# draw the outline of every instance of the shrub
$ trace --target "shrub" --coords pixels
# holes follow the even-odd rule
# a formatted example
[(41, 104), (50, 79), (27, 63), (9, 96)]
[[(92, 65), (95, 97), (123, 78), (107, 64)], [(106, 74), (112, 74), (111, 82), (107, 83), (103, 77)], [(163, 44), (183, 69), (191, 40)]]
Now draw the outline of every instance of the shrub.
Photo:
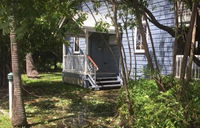
[(189, 119), (190, 127), (194, 127), (194, 128), (198, 127), (199, 128), (200, 126), (200, 88), (199, 84), (200, 86), (200, 81), (195, 81), (191, 82), (187, 91), (188, 101), (186, 108), (186, 110), (189, 115)]
[[(129, 85), (129, 89), (131, 97), (131, 99), (133, 102), (134, 117), (134, 121), (130, 125), (134, 128), (177, 128), (181, 127), (182, 128), (186, 127), (186, 122), (184, 119), (184, 110), (182, 106), (176, 97), (176, 87), (174, 87), (170, 89), (166, 92), (159, 92), (155, 83), (153, 80), (146, 80), (142, 79), (142, 80), (135, 81), (131, 81)], [(120, 115), (123, 120), (128, 118), (128, 113), (127, 106), (124, 99), (125, 99), (125, 93), (123, 90), (119, 101), (120, 108), (119, 106), (119, 111)]]

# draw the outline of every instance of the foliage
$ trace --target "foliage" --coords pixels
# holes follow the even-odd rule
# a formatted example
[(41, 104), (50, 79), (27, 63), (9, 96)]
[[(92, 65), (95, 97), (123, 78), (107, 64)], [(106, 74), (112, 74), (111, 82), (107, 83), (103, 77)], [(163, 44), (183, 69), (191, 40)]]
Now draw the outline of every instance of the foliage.
[(1, 128), (11, 128), (12, 126), (10, 122), (10, 120), (8, 116), (2, 113), (0, 113), (0, 118), (1, 116), (0, 120), (0, 124)]
[(108, 32), (108, 28), (111, 26), (107, 23), (102, 21), (100, 21), (95, 24), (95, 28), (97, 32)]
[[(9, 0), (2, 0), (0, 3), (0, 28), (7, 37), (9, 32), (9, 27), (10, 17), (12, 13), (11, 7), (15, 4), (14, 9), (14, 14), (16, 22), (16, 33), (20, 49), (19, 48), (20, 58), (20, 64), (22, 69), (25, 58), (26, 53), (31, 52), (33, 56), (35, 56), (34, 60), (40, 60), (35, 62), (37, 67), (39, 66), (42, 71), (45, 71), (50, 68), (53, 64), (55, 66), (57, 62), (61, 62), (62, 58), (62, 43), (67, 44), (65, 39), (66, 33), (73, 34), (79, 32), (80, 28), (85, 17), (83, 14), (79, 14), (78, 10), (83, 0), (78, 1), (74, 0), (64, 0), (66, 1), (54, 0), (45, 1), (37, 0), (28, 0), (18, 1), (14, 2)], [(61, 28), (60, 25), (63, 18), (66, 18)], [(73, 17), (78, 14), (78, 17), (74, 20)], [(49, 57), (44, 57), (43, 54), (49, 55)], [(54, 58), (48, 58), (52, 56)]]
[[(131, 81), (129, 85), (130, 89), (131, 98), (134, 103), (133, 108), (134, 112), (135, 122), (131, 125), (136, 128), (141, 127), (164, 128), (183, 128), (185, 127), (187, 122), (185, 122), (184, 115), (184, 109), (176, 96), (177, 91), (176, 87), (172, 88), (165, 92), (159, 92), (156, 85), (154, 81), (150, 80), (146, 80), (142, 79), (142, 80), (135, 81)], [(121, 97), (119, 102), (120, 104), (119, 112), (122, 119), (127, 117), (127, 107), (125, 103), (124, 102), (124, 91), (122, 91)]]
[(175, 77), (174, 79), (174, 76), (170, 75), (165, 75), (167, 76), (162, 76), (162, 81), (164, 85), (167, 90), (171, 88), (176, 85), (178, 85), (178, 81)]
[(2, 31), (0, 29), (0, 87), (6, 87), (8, 82), (7, 81), (7, 74), (9, 73), (11, 68), (10, 63), (10, 51), (9, 36), (7, 35), (3, 35)]
[(200, 125), (200, 92), (199, 94), (200, 90), (200, 81), (195, 81), (191, 82), (189, 87), (187, 91), (188, 91), (187, 96), (189, 100), (187, 104), (186, 108), (185, 108), (189, 115), (189, 122), (191, 123), (193, 127), (199, 127)]

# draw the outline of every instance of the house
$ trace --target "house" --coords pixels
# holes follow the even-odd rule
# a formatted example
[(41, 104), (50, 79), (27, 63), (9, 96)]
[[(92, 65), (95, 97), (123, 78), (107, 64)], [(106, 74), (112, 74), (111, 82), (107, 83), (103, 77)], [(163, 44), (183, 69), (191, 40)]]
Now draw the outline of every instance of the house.
[[(118, 87), (122, 85), (122, 79), (120, 73), (120, 66), (119, 62), (120, 60), (119, 49), (115, 41), (115, 31), (111, 21), (112, 20), (105, 16), (108, 12), (107, 7), (103, 4), (98, 10), (99, 14), (91, 14), (92, 8), (92, 3), (88, 3), (87, 6), (83, 5), (82, 10), (87, 13), (87, 20), (83, 24), (83, 29), (84, 33), (77, 36), (66, 38), (71, 43), (67, 46), (63, 45), (63, 81), (68, 83), (77, 84), (96, 89), (107, 87)], [(127, 65), (128, 69), (131, 71), (130, 76), (132, 78), (139, 78), (149, 76), (144, 72), (147, 68), (147, 62), (142, 45), (141, 39), (141, 35), (139, 33), (139, 29), (136, 27), (132, 29), (128, 29), (128, 39), (125, 31), (122, 34), (122, 41), (125, 53)], [(154, 25), (150, 23), (150, 28), (154, 42), (156, 54), (160, 70), (163, 75), (167, 75), (172, 73), (172, 66), (173, 46), (174, 38), (169, 34), (165, 31), (158, 28)], [(166, 26), (174, 26), (175, 22), (174, 17), (174, 13), (172, 3), (168, 0), (149, 0), (149, 8), (158, 21)], [(103, 21), (109, 24), (108, 32), (97, 32), (95, 29), (95, 22), (100, 20), (104, 20)], [(177, 78), (180, 74), (180, 69), (182, 56), (180, 54), (177, 58)], [(193, 64), (194, 66), (193, 73), (195, 78), (200, 78), (200, 68)], [(152, 48), (148, 34), (148, 30), (145, 31), (147, 32), (146, 37), (148, 42), (150, 54), (152, 54)], [(131, 61), (132, 65), (129, 64)], [(145, 27), (145, 21), (144, 24)]]
[[(63, 81), (68, 83), (77, 84), (96, 89), (108, 87), (119, 87), (123, 84), (120, 76), (119, 65), (119, 49), (115, 41), (115, 31), (112, 25), (108, 28), (108, 32), (102, 33), (104, 32), (96, 32), (94, 26), (95, 28), (95, 21), (96, 20), (102, 20), (102, 18), (110, 24), (111, 24), (111, 19), (104, 17), (100, 15), (96, 15), (94, 14), (92, 15), (88, 13), (87, 18), (84, 22), (82, 29), (84, 33), (74, 37), (68, 37), (69, 46), (63, 45), (63, 60), (64, 65), (63, 70)], [(95, 20), (93, 18), (95, 15)]]

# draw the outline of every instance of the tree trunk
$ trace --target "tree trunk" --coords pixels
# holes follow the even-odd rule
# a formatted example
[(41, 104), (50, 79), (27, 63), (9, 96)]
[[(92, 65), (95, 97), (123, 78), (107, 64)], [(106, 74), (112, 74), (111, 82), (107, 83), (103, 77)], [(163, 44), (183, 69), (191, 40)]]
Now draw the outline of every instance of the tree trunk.
[[(185, 109), (184, 116), (187, 122), (188, 120), (188, 123), (190, 119), (189, 112), (190, 110), (187, 109), (189, 101), (190, 103), (190, 98), (188, 96), (188, 87), (191, 74), (191, 70), (193, 55), (194, 54), (189, 52), (193, 52), (193, 46), (195, 41), (196, 25), (195, 27), (196, 22), (197, 6), (197, 2), (193, 2), (192, 12), (192, 16), (191, 17), (189, 30), (187, 34), (187, 38), (184, 50), (184, 54), (182, 62), (181, 73), (180, 79), (181, 81), (180, 83), (182, 87), (180, 96), (182, 104)], [(188, 61), (188, 56), (190, 55), (189, 60), (189, 64)], [(188, 127), (190, 127), (191, 124), (188, 124)], [(185, 76), (186, 74), (186, 78), (185, 80)], [(186, 71), (187, 68), (187, 73)]]
[(175, 7), (175, 25), (176, 23), (175, 32), (175, 41), (173, 47), (173, 59), (172, 70), (172, 74), (174, 78), (176, 75), (176, 60), (177, 50), (178, 36), (178, 30), (179, 26), (178, 17), (178, 4), (176, 1), (174, 5)]
[(27, 122), (25, 113), (24, 104), (22, 97), (21, 84), (21, 77), (19, 69), (18, 51), (18, 45), (16, 39), (15, 23), (15, 19), (14, 16), (11, 16), (11, 20), (10, 25), (11, 29), (10, 30), (10, 34), (11, 52), (12, 69), (13, 75), (13, 90), (14, 88), (13, 95), (13, 102), (12, 123), (13, 127), (25, 127), (27, 126)]
[(194, 49), (196, 40), (196, 27), (197, 17), (197, 13), (196, 11), (194, 26), (193, 24), (192, 38), (191, 44), (190, 48), (191, 46), (190, 51), (189, 62), (188, 63), (186, 75), (186, 80), (188, 83), (191, 79), (192, 75), (191, 73), (192, 69), (192, 65), (194, 53)]
[[(137, 60), (135, 52), (135, 47), (134, 49), (135, 45), (134, 47), (135, 44), (133, 42), (133, 48), (134, 62), (134, 72), (135, 70), (134, 75), (134, 79), (137, 80)], [(132, 28), (132, 39), (134, 42), (134, 30)]]
[[(129, 66), (128, 77), (129, 79), (132, 69), (132, 54), (131, 50), (132, 52), (131, 48), (131, 44), (129, 38), (128, 32), (127, 25), (125, 25), (124, 30), (125, 30), (125, 34), (127, 39), (129, 51), (129, 60), (130, 58)], [(122, 17), (122, 22), (125, 24), (127, 24), (127, 18), (128, 20), (127, 16), (128, 17), (126, 14), (125, 19)], [(128, 69), (128, 68), (127, 67), (127, 69)]]
[(146, 37), (146, 33), (145, 35), (144, 29), (142, 24), (142, 20), (140, 19), (143, 19), (139, 16), (135, 16), (137, 17), (138, 25), (138, 27), (140, 31), (140, 33), (142, 37), (142, 44), (144, 48), (145, 52), (145, 56), (147, 57), (148, 65), (149, 66), (151, 71), (154, 71), (154, 68), (151, 56), (150, 57), (150, 52), (149, 51), (147, 42)]
[(37, 78), (39, 74), (34, 65), (34, 62), (32, 57), (32, 53), (27, 53), (26, 56), (26, 72), (28, 77), (31, 78)]
[(197, 12), (197, 2), (194, 2), (193, 5), (192, 14), (190, 23), (190, 27), (187, 35), (187, 38), (184, 50), (184, 54), (182, 62), (181, 73), (180, 77), (181, 81), (184, 81), (185, 79), (185, 73), (187, 64), (187, 60), (190, 52), (190, 48), (192, 39), (193, 28), (194, 30), (195, 18), (196, 20), (195, 16)]
[(117, 1), (115, 0), (111, 0), (112, 6), (113, 15), (112, 19), (115, 29), (116, 37), (116, 41), (119, 47), (120, 51), (120, 58), (122, 70), (123, 78), (122, 76), (123, 80), (123, 83), (125, 88), (126, 94), (126, 98), (128, 105), (128, 109), (130, 116), (131, 117), (129, 117), (131, 121), (133, 121), (133, 117), (134, 113), (133, 108), (132, 109), (133, 104), (131, 100), (131, 99), (128, 87), (128, 74), (126, 70), (126, 65), (123, 58), (123, 52), (122, 50), (123, 46), (121, 41), (121, 37), (120, 28), (118, 22), (118, 13), (117, 9), (118, 9)]
[(151, 43), (152, 49), (154, 60), (156, 67), (156, 71), (158, 74), (159, 75), (160, 75), (160, 71), (157, 58), (155, 48), (153, 39), (150, 28), (149, 23), (148, 23), (146, 15), (144, 16), (145, 18), (145, 22), (146, 22), (149, 35)]
[[(145, 52), (145, 56), (146, 56), (148, 62), (148, 66), (150, 70), (152, 73), (156, 73), (156, 76), (154, 78), (160, 91), (166, 91), (166, 90), (162, 81), (161, 77), (158, 75), (157, 75), (158, 73), (155, 69), (153, 63), (149, 50), (147, 42), (146, 36), (142, 22), (142, 15), (145, 13), (138, 9), (139, 5), (138, 0), (132, 0), (132, 5), (135, 10), (135, 14), (136, 20), (138, 24), (138, 27), (140, 31), (140, 33), (142, 37), (142, 44), (144, 48)], [(152, 40), (153, 42), (153, 39)]]
[(137, 0), (132, 0), (132, 5), (135, 10), (135, 15), (137, 23), (138, 23), (138, 27), (140, 31), (140, 33), (142, 37), (142, 44), (144, 48), (145, 52), (145, 55), (147, 59), (149, 68), (152, 70), (150, 71), (154, 71), (154, 67), (152, 61), (152, 57), (151, 59), (150, 53), (148, 47), (146, 36), (143, 26), (142, 22), (142, 18), (141, 14), (142, 14), (138, 7), (139, 7), (139, 4)]

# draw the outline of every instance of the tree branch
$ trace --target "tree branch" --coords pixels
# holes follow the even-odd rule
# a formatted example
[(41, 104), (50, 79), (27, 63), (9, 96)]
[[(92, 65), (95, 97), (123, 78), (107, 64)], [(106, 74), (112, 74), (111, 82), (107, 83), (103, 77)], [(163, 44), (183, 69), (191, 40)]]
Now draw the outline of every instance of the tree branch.
[(170, 27), (163, 25), (159, 23), (151, 12), (152, 11), (149, 11), (146, 7), (142, 7), (144, 8), (144, 12), (146, 13), (148, 20), (152, 23), (157, 27), (167, 32), (173, 37), (175, 37), (175, 31)]
[(194, 55), (193, 56), (193, 61), (196, 65), (200, 66), (200, 59), (198, 58)]

